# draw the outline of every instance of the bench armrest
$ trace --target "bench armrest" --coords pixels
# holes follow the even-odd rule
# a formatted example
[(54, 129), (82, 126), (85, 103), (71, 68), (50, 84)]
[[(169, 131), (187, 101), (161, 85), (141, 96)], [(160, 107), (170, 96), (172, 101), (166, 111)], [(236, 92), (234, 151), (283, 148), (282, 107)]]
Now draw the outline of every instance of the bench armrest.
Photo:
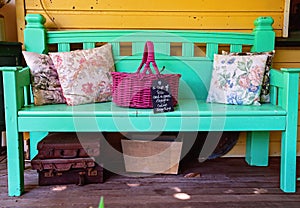
[(298, 109), (298, 105), (299, 83), (299, 78), (300, 68), (282, 68), (281, 70), (271, 69), (270, 74), (270, 87), (271, 103), (278, 105), (282, 107), (288, 111), (292, 109), (289, 108), (296, 109)]
[(25, 67), (25, 68), (18, 66), (13, 66), (8, 67), (4, 66), (5, 67), (0, 67), (0, 71), (2, 71), (3, 77), (3, 89), (5, 104), (5, 108), (7, 112), (11, 107), (13, 111), (15, 111), (19, 109), (25, 105), (30, 103), (31, 98), (30, 97), (30, 71), (29, 67)]
[(281, 71), (291, 73), (300, 73), (300, 68), (282, 68)]

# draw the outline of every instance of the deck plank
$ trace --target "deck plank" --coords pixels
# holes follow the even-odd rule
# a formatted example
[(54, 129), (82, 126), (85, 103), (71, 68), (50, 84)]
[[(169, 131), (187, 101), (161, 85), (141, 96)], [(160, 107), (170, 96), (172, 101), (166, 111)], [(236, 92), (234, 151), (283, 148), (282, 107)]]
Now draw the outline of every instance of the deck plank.
[[(298, 183), (298, 192), (291, 194), (283, 193), (279, 188), (279, 165), (280, 159), (276, 157), (271, 157), (269, 167), (250, 167), (244, 162), (244, 158), (220, 158), (199, 163), (196, 161), (185, 162), (181, 164), (180, 173), (177, 175), (158, 175), (139, 177), (133, 177), (111, 174), (108, 176), (104, 184), (91, 184), (83, 186), (67, 185), (38, 186), (38, 177), (36, 171), (31, 169), (30, 163), (26, 162), (25, 177), (25, 187), (26, 193), (19, 197), (7, 197), (7, 186), (6, 161), (0, 163), (0, 189), (1, 207), (45, 207), (49, 208), (56, 207), (79, 207), (96, 208), (99, 201), (100, 196), (104, 196), (105, 207), (112, 208), (119, 208), (123, 207), (134, 208), (164, 208), (168, 207), (177, 208), (192, 208), (204, 207), (208, 208), (225, 207), (241, 208), (262, 207), (299, 207), (300, 201), (300, 184)], [(184, 177), (189, 173), (196, 173), (197, 177), (193, 178)], [(190, 199), (180, 199), (180, 196), (185, 196)]]

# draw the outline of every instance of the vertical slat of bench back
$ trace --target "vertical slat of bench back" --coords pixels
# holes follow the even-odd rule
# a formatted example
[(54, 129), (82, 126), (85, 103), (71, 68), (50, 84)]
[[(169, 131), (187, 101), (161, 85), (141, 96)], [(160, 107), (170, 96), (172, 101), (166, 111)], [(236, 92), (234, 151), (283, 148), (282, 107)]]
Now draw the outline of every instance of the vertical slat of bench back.
[(230, 47), (230, 51), (233, 52), (242, 52), (242, 48), (243, 49), (241, 44), (232, 44)]
[(194, 43), (188, 42), (190, 43), (182, 43), (182, 56), (185, 57), (194, 57)]
[(218, 48), (219, 44), (215, 43), (208, 43), (207, 46), (206, 54), (209, 59), (212, 60), (214, 59), (214, 54), (218, 54)]
[(91, 49), (95, 47), (95, 43), (91, 42), (86, 42), (84, 43), (83, 44), (83, 49)]
[(115, 56), (119, 57), (120, 55), (120, 44), (115, 42), (110, 44), (112, 44), (112, 51), (114, 55)]
[(66, 43), (62, 43), (58, 44), (58, 51), (61, 52), (66, 52), (70, 51), (70, 44)]
[(283, 78), (282, 78), (283, 76), (281, 71), (273, 69), (271, 69), (270, 78), (270, 101), (271, 103), (276, 105), (277, 104), (281, 106), (282, 106), (282, 104), (280, 100), (278, 100), (278, 97), (281, 97), (283, 86), (284, 88)]

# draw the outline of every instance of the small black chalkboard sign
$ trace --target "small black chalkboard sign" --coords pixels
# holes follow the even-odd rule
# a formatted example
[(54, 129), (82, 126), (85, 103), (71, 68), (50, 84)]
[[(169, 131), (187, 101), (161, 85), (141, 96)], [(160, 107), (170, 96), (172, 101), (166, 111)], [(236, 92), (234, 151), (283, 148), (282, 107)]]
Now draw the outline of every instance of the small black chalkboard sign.
[(174, 111), (173, 103), (172, 101), (172, 97), (170, 89), (170, 85), (167, 80), (163, 79), (157, 79), (152, 82), (151, 93), (152, 98), (153, 108), (154, 113), (158, 113), (169, 112)]

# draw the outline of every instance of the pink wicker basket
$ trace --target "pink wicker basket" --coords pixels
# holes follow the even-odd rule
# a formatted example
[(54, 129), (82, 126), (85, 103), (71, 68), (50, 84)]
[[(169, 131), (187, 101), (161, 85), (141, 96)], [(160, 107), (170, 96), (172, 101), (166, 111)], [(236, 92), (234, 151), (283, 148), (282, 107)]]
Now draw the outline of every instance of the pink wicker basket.
[[(153, 108), (151, 96), (151, 87), (153, 81), (159, 79), (163, 79), (167, 81), (170, 85), (170, 90), (174, 107), (178, 101), (178, 90), (180, 74), (161, 74), (158, 69), (155, 61), (154, 54), (154, 46), (152, 41), (146, 41), (142, 62), (135, 73), (117, 72), (112, 72), (113, 82), (113, 87), (112, 94), (113, 102), (118, 106), (136, 108)], [(150, 67), (151, 62), (156, 73), (153, 73)], [(144, 65), (145, 65), (144, 69), (140, 72)]]

